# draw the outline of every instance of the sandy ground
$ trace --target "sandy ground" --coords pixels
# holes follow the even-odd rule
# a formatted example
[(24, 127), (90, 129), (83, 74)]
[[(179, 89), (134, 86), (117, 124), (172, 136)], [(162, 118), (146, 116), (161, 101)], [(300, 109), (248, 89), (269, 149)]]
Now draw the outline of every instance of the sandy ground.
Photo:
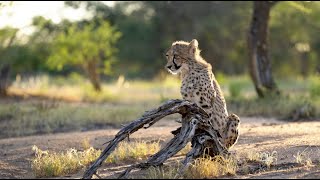
[[(320, 120), (309, 122), (285, 122), (274, 119), (260, 118), (249, 118), (241, 117), (240, 136), (238, 143), (231, 149), (232, 152), (238, 154), (240, 157), (249, 151), (260, 152), (269, 152), (276, 151), (278, 159), (275, 166), (268, 170), (260, 171), (256, 171), (250, 174), (240, 174), (226, 178), (320, 178)], [(87, 138), (92, 146), (96, 148), (104, 149), (106, 145), (102, 143), (112, 139), (119, 129), (106, 129), (86, 132), (75, 132), (23, 137), (16, 138), (0, 139), (0, 178), (35, 178), (32, 173), (30, 161), (34, 158), (34, 154), (31, 149), (34, 144), (43, 150), (56, 151), (61, 151), (71, 148), (82, 149), (82, 141)], [(173, 137), (169, 132), (175, 129), (180, 125), (172, 120), (161, 120), (152, 127), (148, 129), (142, 129), (131, 135), (131, 139), (135, 139), (148, 140), (152, 139), (156, 140), (161, 139), (166, 141)], [(100, 169), (99, 173), (106, 178), (110, 178), (114, 177), (115, 173), (123, 170), (126, 166), (112, 166), (104, 164)], [(302, 151), (306, 152), (313, 162), (313, 166), (297, 166), (295, 157), (297, 153)], [(83, 169), (76, 174), (64, 177), (62, 178), (81, 178), (83, 173)]]

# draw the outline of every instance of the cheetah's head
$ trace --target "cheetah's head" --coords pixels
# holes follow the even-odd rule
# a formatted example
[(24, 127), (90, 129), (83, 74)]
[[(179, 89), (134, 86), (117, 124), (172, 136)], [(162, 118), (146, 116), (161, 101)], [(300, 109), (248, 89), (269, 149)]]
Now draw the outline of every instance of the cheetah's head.
[(166, 54), (167, 62), (166, 66), (167, 70), (173, 74), (177, 74), (183, 70), (188, 70), (188, 61), (190, 61), (190, 59), (195, 59), (196, 56), (199, 55), (200, 50), (198, 48), (198, 41), (194, 38), (191, 42), (179, 41), (174, 42)]

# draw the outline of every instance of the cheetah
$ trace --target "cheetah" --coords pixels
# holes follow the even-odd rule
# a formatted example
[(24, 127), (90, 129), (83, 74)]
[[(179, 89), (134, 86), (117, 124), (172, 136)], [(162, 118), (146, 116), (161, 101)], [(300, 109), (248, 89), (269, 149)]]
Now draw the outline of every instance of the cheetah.
[(179, 74), (182, 81), (180, 92), (184, 100), (188, 100), (195, 103), (206, 111), (209, 116), (209, 121), (215, 130), (219, 131), (219, 140), (227, 149), (231, 148), (237, 141), (239, 136), (239, 132), (238, 128), (240, 123), (240, 119), (237, 115), (233, 114), (228, 115), (225, 99), (218, 83), (212, 71), (212, 66), (201, 57), (199, 48), (198, 47), (198, 41), (194, 38), (190, 43), (183, 41), (175, 41), (166, 53), (167, 63), (165, 67), (171, 73), (175, 75)]

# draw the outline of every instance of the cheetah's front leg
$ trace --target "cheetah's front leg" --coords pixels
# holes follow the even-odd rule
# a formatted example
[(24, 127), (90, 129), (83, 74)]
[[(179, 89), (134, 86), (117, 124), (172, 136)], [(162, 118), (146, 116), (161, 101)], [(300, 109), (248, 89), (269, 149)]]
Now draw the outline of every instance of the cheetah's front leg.
[(240, 122), (240, 118), (236, 115), (234, 114), (230, 114), (227, 118), (227, 124), (225, 132), (225, 137), (224, 144), (228, 150), (230, 148), (237, 142), (239, 135), (239, 130), (238, 130)]

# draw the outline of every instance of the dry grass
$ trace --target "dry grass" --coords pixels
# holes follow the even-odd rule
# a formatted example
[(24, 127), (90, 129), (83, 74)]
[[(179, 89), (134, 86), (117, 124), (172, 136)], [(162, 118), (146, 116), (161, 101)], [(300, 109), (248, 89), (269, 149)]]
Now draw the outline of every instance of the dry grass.
[(298, 150), (297, 155), (294, 155), (295, 159), (296, 159), (296, 163), (309, 167), (309, 166), (313, 166), (311, 165), (313, 164), (308, 152), (306, 152), (306, 148), (305, 150), (301, 152), (299, 151)]
[[(97, 150), (91, 147), (82, 151), (74, 149), (70, 149), (65, 152), (58, 153), (54, 152), (44, 151), (35, 146), (34, 145), (33, 150), (35, 153), (35, 157), (32, 163), (32, 169), (36, 177), (48, 177), (61, 176), (75, 173), (82, 168), (84, 168), (98, 158), (101, 153), (101, 150)], [(235, 175), (237, 168), (237, 160), (233, 157), (225, 158), (221, 156), (214, 157), (204, 157), (196, 159), (183, 174), (183, 178), (207, 178), (218, 177), (224, 175)], [(154, 142), (150, 143), (143, 141), (138, 141), (134, 142), (121, 142), (110, 156), (106, 159), (105, 163), (110, 163), (137, 162), (144, 160), (151, 155), (154, 154), (160, 150), (160, 146), (159, 142)], [(152, 167), (147, 170), (146, 175), (142, 178), (151, 179), (170, 179), (174, 178), (179, 168), (180, 163), (177, 163), (173, 165), (165, 165), (161, 167)], [(84, 139), (82, 144), (83, 148), (90, 146), (90, 144), (87, 139)], [(180, 153), (184, 154), (190, 150), (190, 147), (186, 147), (184, 152), (180, 150)]]
[[(123, 124), (127, 123), (140, 117), (146, 111), (159, 106), (164, 101), (170, 99), (181, 98), (180, 93), (180, 80), (173, 76), (169, 76), (160, 80), (147, 81), (137, 80), (128, 80), (121, 75), (118, 80), (113, 82), (103, 83), (103, 90), (101, 94), (97, 94), (92, 88), (90, 83), (85, 79), (74, 75), (69, 77), (57, 77), (41, 76), (15, 81), (9, 91), (14, 94), (20, 94), (36, 96), (40, 96), (46, 99), (41, 101), (31, 98), (31, 101), (13, 101), (12, 103), (0, 102), (0, 120), (5, 123), (0, 123), (0, 138), (49, 133), (76, 131), (83, 131), (96, 129), (100, 129), (112, 126), (118, 128)], [(224, 77), (220, 75), (217, 77), (221, 85), (222, 91), (225, 93), (228, 110), (241, 116), (257, 116), (287, 118), (288, 120), (292, 119), (295, 111), (301, 109), (306, 109), (306, 113), (302, 114), (306, 118), (311, 118), (320, 117), (320, 99), (318, 95), (319, 89), (315, 79), (314, 81), (296, 79), (290, 81), (282, 81), (278, 83), (282, 90), (283, 95), (279, 97), (270, 97), (261, 99), (256, 97), (251, 81), (247, 76), (229, 77)], [(56, 99), (76, 101), (82, 101), (75, 103), (68, 103)], [(50, 101), (47, 99), (55, 99)]]
[(83, 149), (89, 149), (91, 146), (88, 138), (84, 138), (86, 139), (83, 139), (82, 144)]
[(245, 158), (250, 162), (259, 161), (260, 159), (260, 154), (257, 152), (250, 150), (245, 153)]
[(267, 166), (265, 167), (270, 168), (271, 165), (277, 162), (277, 153), (278, 152), (274, 151), (270, 153), (271, 152), (260, 152), (248, 151), (246, 154), (246, 158), (248, 162), (257, 162), (264, 166)]
[(25, 102), (16, 102), (8, 104), (6, 103), (0, 103), (0, 121), (5, 122), (0, 124), (0, 138), (30, 135), (36, 134), (51, 133), (74, 131), (83, 131), (95, 129), (100, 129), (112, 126), (112, 127), (117, 128), (121, 127), (121, 124), (125, 124), (139, 118), (147, 108), (145, 104), (136, 105), (118, 104), (90, 104), (84, 103), (84, 104), (46, 101), (27, 101)]
[(168, 98), (176, 98), (180, 97), (179, 89), (180, 83), (179, 79), (177, 77), (169, 76), (161, 80), (148, 81), (134, 80), (128, 81), (122, 76), (119, 77), (117, 81), (106, 83), (102, 83), (102, 91), (99, 93), (95, 92), (88, 80), (78, 75), (71, 75), (68, 77), (50, 77), (46, 75), (32, 77), (22, 80), (16, 80), (9, 89), (9, 93), (26, 97), (31, 96), (42, 97), (46, 97), (50, 99), (58, 99), (76, 102), (105, 102), (128, 103), (137, 101), (142, 103), (158, 101), (158, 102)]
[[(235, 175), (238, 167), (237, 164), (237, 160), (234, 156), (230, 156), (226, 158), (222, 156), (216, 156), (214, 157), (202, 157), (197, 159), (183, 172), (182, 177), (186, 179), (201, 179), (214, 178), (226, 175)], [(181, 162), (177, 162), (172, 164), (159, 167), (152, 167), (147, 170), (146, 175), (142, 178), (149, 179), (173, 179), (177, 175), (178, 171), (181, 166)]]
[(138, 141), (134, 142), (120, 142), (119, 144), (113, 153), (107, 158), (106, 162), (111, 163), (117, 163), (123, 161), (133, 161), (146, 159), (149, 156), (154, 154), (160, 150), (160, 146), (159, 141), (150, 143), (143, 141)]
[[(65, 152), (58, 153), (54, 152), (44, 151), (40, 149), (36, 146), (33, 146), (33, 150), (35, 153), (35, 157), (32, 162), (31, 166), (35, 176), (38, 177), (48, 177), (61, 176), (74, 173), (88, 165), (98, 158), (101, 153), (101, 150), (97, 150), (91, 147), (83, 151), (79, 151), (75, 149), (70, 149)], [(159, 142), (148, 143), (143, 141), (139, 141), (135, 142), (121, 142), (112, 154), (107, 158), (105, 162), (110, 163), (119, 163), (125, 161), (134, 161), (146, 159), (150, 155), (156, 153), (160, 148)], [(89, 146), (89, 142), (87, 140), (83, 140), (83, 146), (85, 147)]]
[(219, 155), (212, 158), (213, 157), (204, 157), (196, 159), (194, 162), (185, 173), (185, 177), (189, 179), (196, 179), (213, 178), (225, 175), (235, 175), (238, 167), (236, 158), (232, 156), (230, 156), (226, 158), (222, 156)]
[(34, 146), (32, 151), (35, 151), (35, 158), (32, 162), (31, 166), (35, 177), (46, 177), (61, 176), (74, 173), (81, 168), (84, 167), (95, 160), (99, 156), (100, 152), (92, 148), (92, 147), (84, 151), (78, 151), (75, 149), (71, 149), (64, 153), (58, 153), (40, 150), (38, 147)]
[(180, 163), (177, 163), (173, 165), (164, 165), (160, 167), (151, 167), (146, 170), (146, 175), (145, 175), (140, 178), (147, 179), (174, 179), (178, 171), (179, 167), (177, 165)]

